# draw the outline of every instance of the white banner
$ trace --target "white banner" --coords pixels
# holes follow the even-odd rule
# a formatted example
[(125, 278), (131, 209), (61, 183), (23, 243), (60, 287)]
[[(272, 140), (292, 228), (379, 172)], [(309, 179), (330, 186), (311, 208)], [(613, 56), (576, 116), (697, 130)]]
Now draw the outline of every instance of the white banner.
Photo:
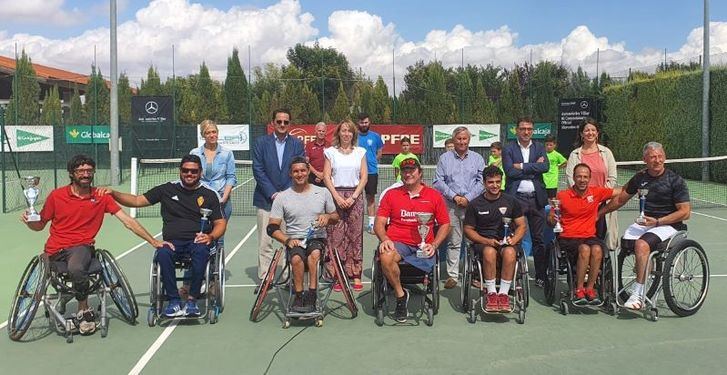
[(445, 148), (444, 144), (446, 140), (452, 137), (452, 132), (458, 127), (463, 126), (467, 127), (471, 134), (470, 147), (489, 147), (493, 142), (500, 141), (500, 124), (451, 124), (447, 125), (433, 125), (433, 148)]
[[(217, 126), (219, 132), (218, 137), (218, 143), (226, 148), (235, 151), (246, 151), (250, 150), (249, 133), (249, 124), (226, 124)], [(204, 145), (205, 140), (200, 134), (200, 126), (197, 124), (198, 146)]]
[[(4, 126), (9, 139), (9, 144), (13, 152), (25, 152), (54, 151), (54, 126)], [(8, 151), (8, 145), (6, 142), (4, 150)]]

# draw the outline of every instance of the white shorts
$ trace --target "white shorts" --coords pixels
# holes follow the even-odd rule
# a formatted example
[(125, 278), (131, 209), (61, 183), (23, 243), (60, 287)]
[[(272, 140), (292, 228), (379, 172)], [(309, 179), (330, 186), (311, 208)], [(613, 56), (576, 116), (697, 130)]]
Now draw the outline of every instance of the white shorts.
[(663, 241), (668, 239), (678, 231), (670, 225), (663, 225), (655, 227), (649, 227), (641, 225), (634, 223), (629, 226), (626, 230), (624, 234), (623, 238), (627, 240), (635, 240), (640, 238), (643, 234), (647, 233), (652, 233), (656, 235)]

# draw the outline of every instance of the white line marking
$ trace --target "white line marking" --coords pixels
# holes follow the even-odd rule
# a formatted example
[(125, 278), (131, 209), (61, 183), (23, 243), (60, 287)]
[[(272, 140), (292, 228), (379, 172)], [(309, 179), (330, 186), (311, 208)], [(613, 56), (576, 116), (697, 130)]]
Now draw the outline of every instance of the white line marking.
[(723, 221), (727, 222), (727, 219), (725, 218), (714, 216), (698, 212), (694, 211), (691, 212), (693, 213), (702, 216), (717, 220)]
[[(167, 339), (178, 325), (176, 320), (173, 320), (169, 326), (165, 328), (161, 335), (157, 339), (149, 348), (139, 360), (133, 368), (129, 371), (128, 375), (139, 375), (144, 368)], [(231, 259), (257, 228), (257, 225), (254, 225), (243, 239), (236, 246), (230, 254), (226, 257), (225, 262), (226, 264)]]

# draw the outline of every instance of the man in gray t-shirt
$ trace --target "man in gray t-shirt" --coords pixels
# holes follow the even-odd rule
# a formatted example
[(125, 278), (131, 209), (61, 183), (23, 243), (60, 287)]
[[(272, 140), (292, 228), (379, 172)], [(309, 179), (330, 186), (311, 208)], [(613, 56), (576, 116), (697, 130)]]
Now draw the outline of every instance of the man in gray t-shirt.
[[(300, 312), (310, 312), (315, 308), (318, 274), (318, 265), (321, 258), (321, 253), (325, 246), (326, 231), (325, 227), (330, 224), (335, 224), (339, 219), (333, 199), (329, 191), (309, 183), (308, 178), (310, 172), (309, 165), (304, 157), (295, 157), (292, 161), (290, 167), (290, 174), (292, 181), (292, 186), (279, 194), (273, 202), (267, 229), (268, 235), (285, 245), (290, 258), (295, 295), (292, 307), (293, 311)], [(305, 261), (308, 265), (309, 277), (309, 291), (303, 294), (303, 280), (305, 269)], [(286, 224), (285, 232), (279, 227), (284, 220)]]

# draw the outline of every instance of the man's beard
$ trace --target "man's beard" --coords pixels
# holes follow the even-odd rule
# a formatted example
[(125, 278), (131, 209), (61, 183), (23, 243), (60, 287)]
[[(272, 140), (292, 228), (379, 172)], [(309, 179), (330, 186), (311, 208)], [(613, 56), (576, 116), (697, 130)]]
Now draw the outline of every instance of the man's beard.
[(83, 188), (87, 188), (93, 185), (93, 177), (88, 177), (86, 181), (81, 181), (87, 178), (78, 178), (72, 175), (71, 179), (73, 184)]
[(183, 178), (182, 177), (181, 181), (184, 187), (187, 188), (195, 188), (199, 183), (200, 179), (198, 178), (194, 180), (191, 184), (186, 182), (187, 181)]

